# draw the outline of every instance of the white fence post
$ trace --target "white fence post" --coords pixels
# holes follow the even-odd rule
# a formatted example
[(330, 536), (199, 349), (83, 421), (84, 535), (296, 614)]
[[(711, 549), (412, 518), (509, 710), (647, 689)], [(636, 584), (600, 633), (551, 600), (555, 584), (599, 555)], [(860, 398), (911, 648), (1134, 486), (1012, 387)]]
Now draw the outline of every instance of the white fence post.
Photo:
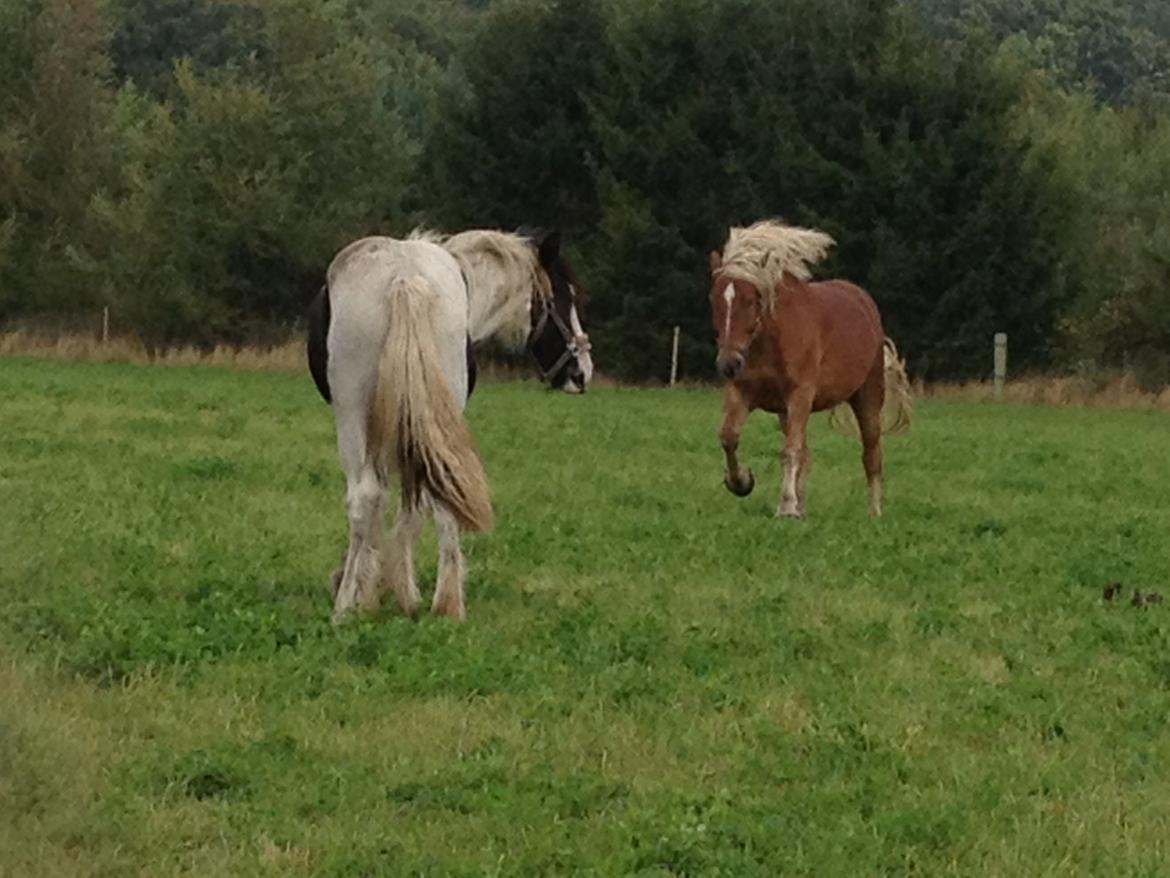
[(999, 332), (994, 334), (994, 395), (997, 400), (1002, 398), (1007, 369), (1007, 333)]
[(678, 355), (679, 336), (680, 328), (676, 325), (673, 330), (673, 336), (671, 362), (670, 377), (670, 386), (672, 387), (676, 384)]

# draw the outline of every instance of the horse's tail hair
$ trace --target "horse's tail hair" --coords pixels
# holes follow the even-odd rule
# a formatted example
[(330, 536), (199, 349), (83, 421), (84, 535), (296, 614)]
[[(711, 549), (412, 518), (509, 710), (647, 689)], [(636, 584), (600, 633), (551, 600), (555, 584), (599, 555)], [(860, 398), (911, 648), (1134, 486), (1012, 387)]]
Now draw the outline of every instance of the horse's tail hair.
[(389, 288), (389, 327), (380, 358), (374, 396), (370, 411), (369, 450), (381, 470), (398, 469), (405, 503), (419, 504), (424, 489), (450, 509), (463, 529), (471, 531), (489, 530), (494, 522), (485, 473), (471, 433), (442, 368), (434, 324), (436, 292), (422, 276), (395, 280)]
[(904, 360), (899, 356), (895, 343), (889, 337), (885, 337), (883, 344), (886, 401), (883, 412), (883, 433), (894, 434), (906, 431), (910, 428), (913, 416), (913, 402), (911, 386), (906, 372)]
[[(888, 336), (883, 339), (883, 350), (885, 397), (882, 413), (882, 434), (894, 434), (906, 431), (911, 426), (913, 411), (912, 389), (905, 368), (905, 363), (899, 356), (895, 343)], [(837, 432), (852, 438), (860, 438), (859, 427), (850, 407), (843, 404), (837, 406), (830, 412), (829, 421), (832, 428)]]

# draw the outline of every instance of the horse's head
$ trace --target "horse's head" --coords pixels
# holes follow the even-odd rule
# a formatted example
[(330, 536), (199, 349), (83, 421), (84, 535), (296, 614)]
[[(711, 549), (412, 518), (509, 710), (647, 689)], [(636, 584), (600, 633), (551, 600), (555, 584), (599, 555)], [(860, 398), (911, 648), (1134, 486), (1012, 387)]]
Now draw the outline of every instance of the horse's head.
[(526, 346), (536, 361), (542, 377), (552, 388), (571, 393), (583, 393), (592, 377), (593, 371), (589, 340), (581, 321), (581, 311), (584, 305), (584, 292), (560, 249), (560, 235), (556, 231), (531, 235), (541, 268), (547, 276), (551, 293), (549, 297), (533, 301), (530, 332)]
[(748, 349), (761, 328), (764, 310), (764, 302), (757, 288), (747, 280), (725, 276), (722, 271), (722, 258), (718, 252), (711, 252), (710, 259), (712, 282), (710, 297), (713, 324), (717, 346), (716, 368), (724, 379), (733, 380), (741, 373), (745, 365)]

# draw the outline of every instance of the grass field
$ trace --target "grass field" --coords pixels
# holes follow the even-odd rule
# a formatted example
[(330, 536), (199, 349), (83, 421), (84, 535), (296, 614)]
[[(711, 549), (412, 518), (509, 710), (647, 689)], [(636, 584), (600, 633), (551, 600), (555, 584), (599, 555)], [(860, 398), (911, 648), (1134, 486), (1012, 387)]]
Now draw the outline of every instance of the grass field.
[[(465, 541), (470, 567), (467, 625), (384, 617), (332, 628), (324, 585), (344, 543), (344, 520), (329, 411), (304, 375), (7, 359), (0, 368), (0, 875), (668, 875), (1165, 875), (1170, 867), (1170, 606), (1130, 607), (1131, 586), (1170, 593), (1170, 462), (1167, 414), (925, 402), (912, 433), (887, 442), (887, 517), (868, 521), (858, 449), (817, 422), (808, 521), (774, 521), (778, 445), (774, 423), (757, 413), (742, 448), (758, 479), (755, 495), (739, 501), (722, 489), (716, 392), (602, 389), (579, 399), (543, 393), (533, 384), (491, 384), (475, 395), (470, 412), (494, 489), (498, 530)], [(1104, 603), (1101, 586), (1115, 578), (1126, 584), (1125, 601)], [(421, 573), (434, 577), (432, 536)]]

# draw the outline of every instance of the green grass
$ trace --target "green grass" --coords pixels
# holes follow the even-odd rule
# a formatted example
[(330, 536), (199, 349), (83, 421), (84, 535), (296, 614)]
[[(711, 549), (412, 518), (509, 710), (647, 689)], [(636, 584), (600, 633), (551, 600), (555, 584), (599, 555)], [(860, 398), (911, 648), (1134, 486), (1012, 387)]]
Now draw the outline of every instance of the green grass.
[[(0, 875), (788, 874), (1161, 875), (1170, 867), (1170, 638), (1170, 603), (1142, 609), (1101, 600), (1107, 579), (1170, 593), (1167, 415), (924, 403), (911, 434), (887, 442), (887, 517), (868, 521), (858, 449), (817, 420), (807, 521), (775, 521), (778, 440), (773, 420), (757, 412), (742, 445), (758, 481), (755, 495), (739, 501), (721, 487), (717, 392), (601, 389), (580, 399), (540, 392), (534, 384), (485, 386), (470, 411), (494, 489), (498, 530), (469, 540), (468, 625), (387, 616), (332, 628), (324, 585), (342, 550), (345, 526), (330, 414), (306, 376), (2, 359), (0, 376)], [(434, 577), (433, 536), (427, 536), (422, 581)]]

